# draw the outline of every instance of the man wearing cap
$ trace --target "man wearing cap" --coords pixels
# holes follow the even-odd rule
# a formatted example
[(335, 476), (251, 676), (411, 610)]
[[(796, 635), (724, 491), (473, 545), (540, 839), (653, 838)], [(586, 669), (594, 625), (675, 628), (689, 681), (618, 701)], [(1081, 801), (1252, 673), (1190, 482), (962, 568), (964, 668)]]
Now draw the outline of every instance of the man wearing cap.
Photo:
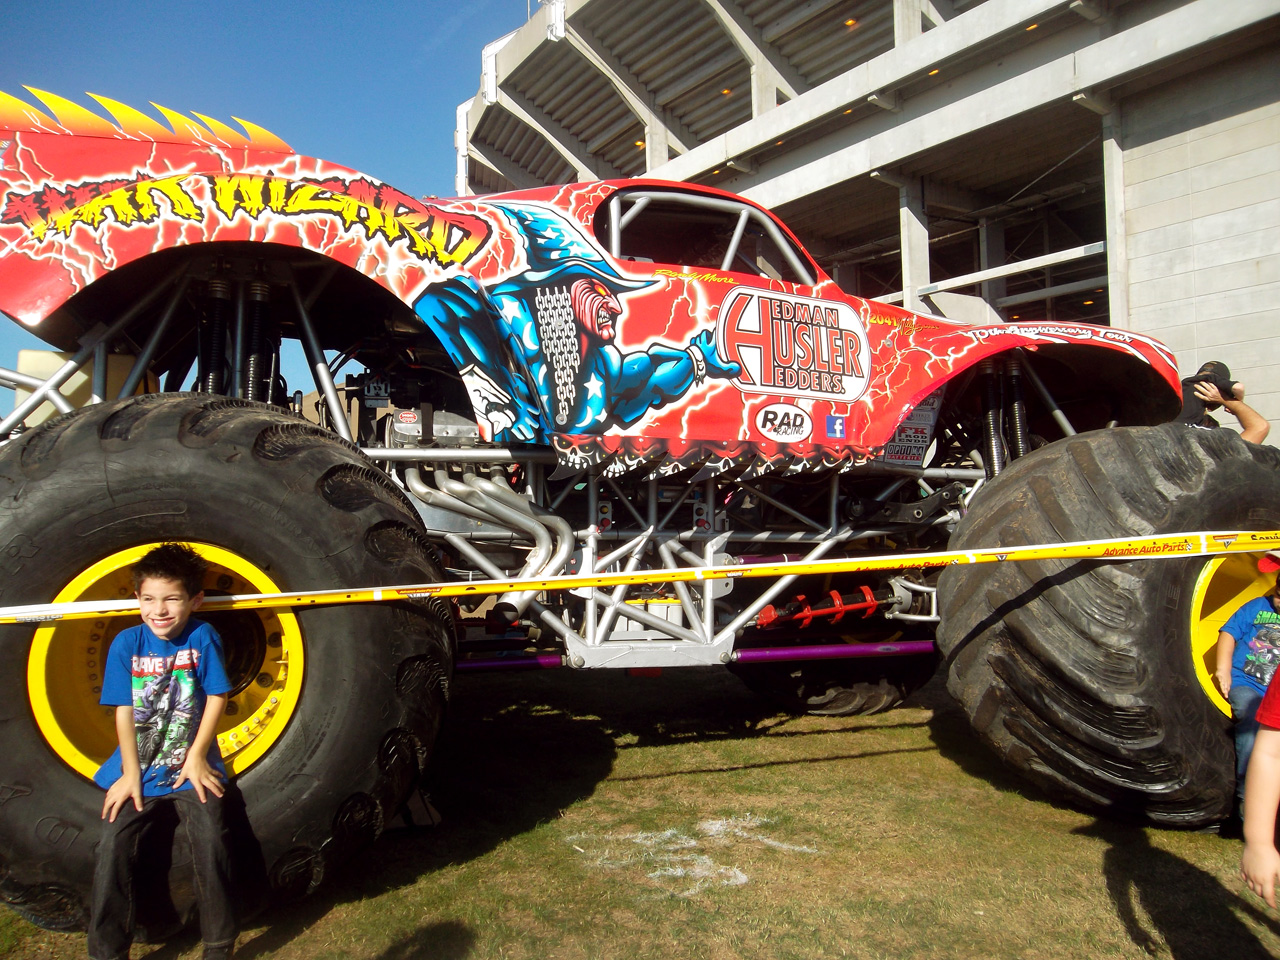
[(1240, 425), (1242, 438), (1252, 443), (1261, 443), (1269, 433), (1269, 422), (1244, 402), (1245, 390), (1243, 384), (1231, 380), (1229, 368), (1220, 361), (1208, 361), (1202, 365), (1195, 375), (1182, 380), (1183, 408), (1177, 421), (1200, 429), (1215, 429), (1221, 425), (1208, 413), (1220, 406), (1236, 417)]
[[(1245, 603), (1224, 624), (1217, 641), (1215, 678), (1232, 711), (1237, 762), (1236, 767), (1238, 808), (1243, 806), (1246, 769), (1258, 729), (1257, 709), (1280, 661), (1280, 577), (1267, 594)], [(1280, 551), (1270, 551), (1259, 560), (1258, 568), (1261, 573), (1274, 575), (1280, 568)]]

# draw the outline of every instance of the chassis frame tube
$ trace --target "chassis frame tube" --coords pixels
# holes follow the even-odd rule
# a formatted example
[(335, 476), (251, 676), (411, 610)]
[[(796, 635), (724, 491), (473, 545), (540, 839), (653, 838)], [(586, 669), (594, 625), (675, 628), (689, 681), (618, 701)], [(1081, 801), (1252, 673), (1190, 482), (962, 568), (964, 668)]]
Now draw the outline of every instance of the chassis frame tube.
[[(751, 648), (735, 651), (732, 661), (742, 663), (779, 662), (844, 659), (861, 659), (908, 655), (927, 655), (937, 651), (933, 641), (904, 641), (896, 643), (858, 644), (831, 644), (762, 648)], [(461, 672), (548, 669), (572, 666), (561, 654), (538, 654), (521, 656), (460, 659), (455, 663), (455, 670)]]
[(494, 670), (512, 670), (553, 669), (567, 666), (565, 657), (559, 654), (541, 654), (529, 656), (499, 657), (464, 659), (457, 660), (454, 667), (455, 671), (462, 672)]
[(922, 655), (936, 652), (936, 646), (933, 641), (922, 640), (884, 643), (850, 644), (846, 643), (762, 648), (747, 648), (734, 651), (733, 661), (741, 663), (886, 657), (904, 655)]

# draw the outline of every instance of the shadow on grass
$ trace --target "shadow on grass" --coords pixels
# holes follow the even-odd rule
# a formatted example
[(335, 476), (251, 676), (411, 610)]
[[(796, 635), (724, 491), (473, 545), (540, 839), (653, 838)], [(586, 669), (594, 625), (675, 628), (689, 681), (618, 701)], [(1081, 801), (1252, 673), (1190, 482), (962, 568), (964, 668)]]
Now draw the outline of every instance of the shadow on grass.
[[(237, 960), (249, 960), (270, 954), (304, 933), (340, 903), (367, 900), (410, 885), (446, 866), (475, 860), (507, 840), (554, 818), (576, 802), (589, 796), (612, 769), (616, 749), (612, 735), (565, 692), (548, 687), (542, 677), (462, 677), (455, 682), (450, 716), (441, 735), (426, 779), (431, 801), (443, 817), (440, 826), (428, 829), (389, 828), (374, 846), (358, 856), (307, 899), (272, 910), (264, 918), (268, 928), (240, 945)], [(379, 955), (379, 960), (466, 957), (470, 952), (476, 933), (462, 923), (441, 918)]]
[[(443, 921), (426, 925), (393, 944), (373, 960), (463, 960), (471, 954), (477, 935), (468, 925), (455, 921)], [(330, 897), (320, 896), (273, 912), (268, 930), (250, 938), (241, 937), (235, 956), (239, 960), (254, 960), (281, 948), (325, 915), (339, 900)], [(182, 935), (167, 942), (158, 949), (146, 955), (146, 960), (170, 960), (199, 947), (199, 936), (191, 931), (185, 931)]]
[(683, 768), (675, 771), (611, 778), (616, 782), (633, 782), (665, 779), (675, 776), (702, 775), (786, 767), (797, 765), (809, 765), (849, 760), (865, 760), (883, 756), (913, 753), (935, 753), (935, 749), (930, 747), (906, 748), (883, 751), (868, 751), (851, 754), (833, 754), (810, 758), (803, 758), (755, 763), (718, 766), (710, 768)]
[[(953, 763), (969, 776), (984, 781), (1003, 793), (1014, 794), (1032, 802), (1045, 804), (1059, 810), (1079, 813), (1081, 808), (1048, 793), (1026, 779), (985, 744), (973, 730), (964, 712), (946, 690), (946, 669), (944, 665), (927, 685), (909, 699), (907, 705), (927, 708), (933, 712), (928, 724), (931, 739), (942, 757)], [(1117, 829), (1139, 831), (1141, 826), (1137, 819), (1121, 820)]]
[[(1098, 818), (1092, 824), (1072, 830), (1074, 834), (1101, 839), (1109, 845), (1103, 857), (1103, 872), (1108, 894), (1129, 939), (1151, 956), (1167, 951), (1173, 960), (1202, 960), (1207, 957), (1255, 958), (1272, 956), (1269, 948), (1240, 918), (1241, 912), (1280, 937), (1280, 923), (1275, 916), (1224, 886), (1216, 876), (1151, 843), (1148, 829), (1136, 823)], [(908, 702), (932, 710), (929, 732), (941, 755), (975, 778), (981, 778), (1000, 790), (1066, 810), (1078, 810), (1051, 797), (1020, 778), (980, 741), (946, 690), (943, 670)]]
[(928, 724), (931, 739), (943, 757), (956, 765), (968, 775), (986, 782), (1002, 792), (1018, 794), (1029, 799), (1062, 806), (1023, 779), (982, 742), (973, 731), (963, 711), (946, 690), (945, 665), (926, 685), (910, 697), (906, 705), (926, 708), (932, 711)]
[(470, 955), (476, 936), (469, 927), (460, 923), (448, 922), (428, 925), (379, 954), (375, 960), (461, 960)]
[(1132, 942), (1151, 955), (1161, 952), (1162, 941), (1174, 960), (1201, 960), (1206, 957), (1250, 958), (1271, 956), (1270, 951), (1237, 915), (1242, 912), (1280, 936), (1280, 922), (1260, 907), (1229, 890), (1211, 874), (1162, 849), (1152, 846), (1147, 831), (1101, 820), (1072, 832), (1101, 839), (1110, 844), (1102, 860), (1107, 890), (1125, 930)]

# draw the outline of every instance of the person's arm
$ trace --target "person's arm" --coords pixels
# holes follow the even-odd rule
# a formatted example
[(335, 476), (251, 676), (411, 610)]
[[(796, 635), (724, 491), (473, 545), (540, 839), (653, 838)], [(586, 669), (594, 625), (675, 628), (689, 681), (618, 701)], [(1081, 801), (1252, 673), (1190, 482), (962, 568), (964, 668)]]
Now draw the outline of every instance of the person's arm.
[(1270, 427), (1269, 422), (1253, 409), (1242, 401), (1227, 401), (1223, 406), (1238, 419), (1242, 429), (1241, 434), (1242, 438), (1253, 443), (1262, 443), (1269, 434)]
[(1232, 664), (1234, 652), (1235, 638), (1231, 633), (1224, 630), (1219, 633), (1216, 648), (1216, 661), (1215, 678), (1220, 691), (1225, 698), (1229, 695), (1232, 682)]
[(1245, 845), (1241, 863), (1241, 875), (1250, 888), (1272, 907), (1276, 907), (1275, 891), (1277, 878), (1280, 874), (1280, 854), (1275, 845), (1275, 830), (1277, 809), (1280, 804), (1280, 728), (1263, 725), (1259, 728), (1246, 776), (1244, 837)]
[(1270, 426), (1268, 421), (1241, 400), (1232, 398), (1225, 398), (1214, 384), (1202, 382), (1195, 385), (1196, 396), (1207, 403), (1219, 403), (1240, 422), (1242, 439), (1254, 443), (1261, 443), (1269, 433)]
[(139, 813), (143, 808), (140, 763), (137, 748), (136, 732), (132, 705), (122, 705), (115, 708), (115, 723), (121, 758), (121, 777), (107, 790), (101, 817), (113, 823), (125, 803), (131, 800)]
[(217, 797), (223, 796), (223, 784), (220, 774), (208, 764), (207, 755), (216, 734), (216, 727), (226, 707), (227, 695), (208, 695), (196, 737), (189, 748), (178, 777), (173, 784), (176, 789), (189, 780), (202, 803), (207, 801), (205, 790), (209, 790)]

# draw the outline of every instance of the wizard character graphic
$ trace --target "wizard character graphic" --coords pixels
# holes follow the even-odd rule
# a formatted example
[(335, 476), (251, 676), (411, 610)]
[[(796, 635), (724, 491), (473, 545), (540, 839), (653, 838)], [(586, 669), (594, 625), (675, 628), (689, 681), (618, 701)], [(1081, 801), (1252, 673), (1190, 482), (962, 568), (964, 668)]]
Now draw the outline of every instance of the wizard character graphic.
[[(430, 287), (414, 307), (458, 366), (480, 421), (489, 425), (493, 440), (547, 442), (551, 433), (597, 434), (636, 423), (649, 409), (665, 406), (708, 378), (730, 378), (742, 372), (738, 364), (720, 359), (711, 329), (698, 333), (682, 348), (660, 343), (625, 354), (615, 344), (616, 328), (626, 310), (618, 296), (650, 286), (653, 282), (623, 278), (568, 220), (545, 208), (494, 204), (511, 219), (523, 247), (528, 269), (516, 277), (485, 287), (463, 275)], [(526, 369), (536, 392), (532, 396), (523, 378), (511, 371)]]

